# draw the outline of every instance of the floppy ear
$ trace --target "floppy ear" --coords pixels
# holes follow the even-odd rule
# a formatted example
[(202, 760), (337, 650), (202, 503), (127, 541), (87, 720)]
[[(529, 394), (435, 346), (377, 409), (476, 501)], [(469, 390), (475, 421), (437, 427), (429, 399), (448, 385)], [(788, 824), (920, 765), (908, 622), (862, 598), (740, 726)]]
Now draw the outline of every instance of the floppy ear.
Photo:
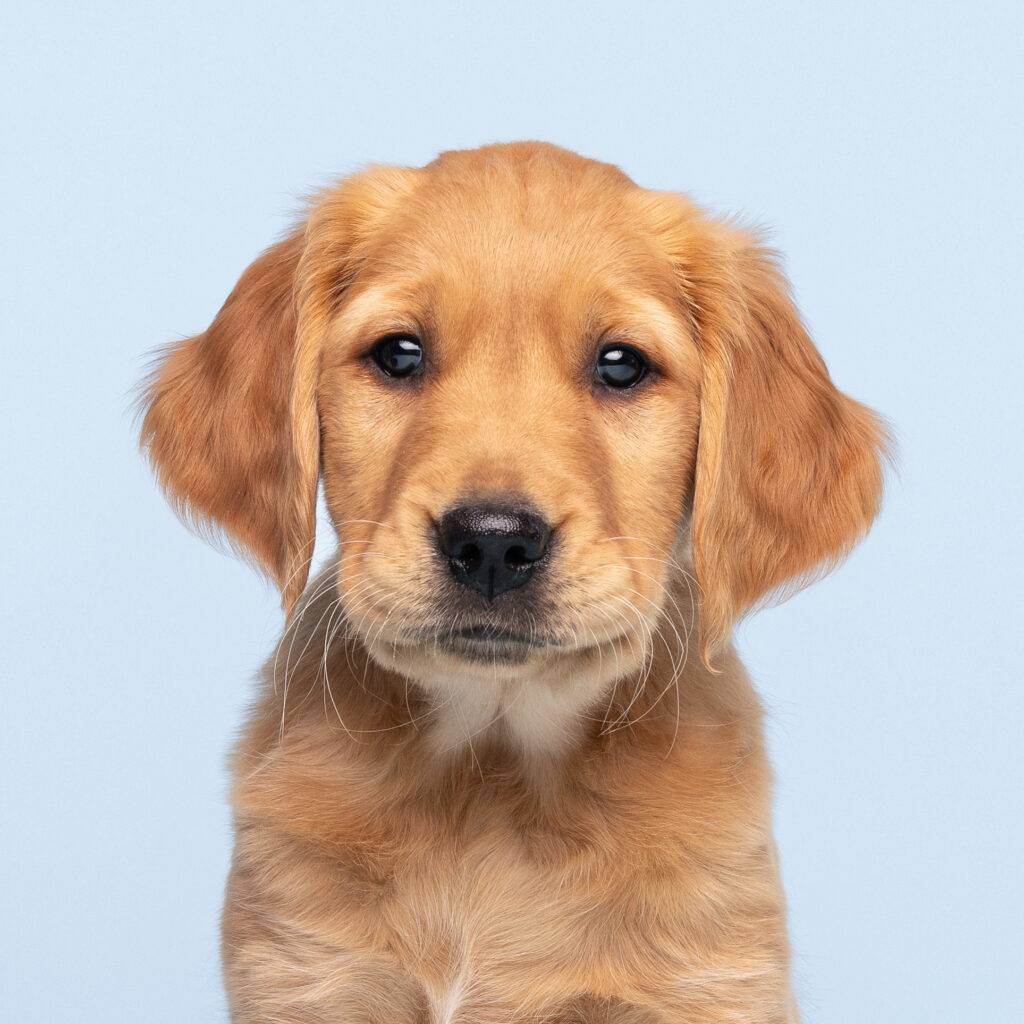
[(713, 260), (695, 252), (689, 275), (694, 318), (698, 322), (703, 363), (701, 410), (692, 528), (693, 557), (701, 592), (701, 653), (706, 663), (727, 640), (734, 622), (750, 608), (772, 596), (785, 595), (833, 568), (866, 533), (879, 509), (882, 484), (881, 459), (887, 440), (881, 421), (871, 411), (838, 391), (803, 326), (772, 254), (747, 235), (721, 227)]
[(304, 245), (302, 231), (269, 249), (247, 269), (206, 332), (170, 347), (147, 384), (142, 400), (145, 413), (140, 439), (175, 510), (201, 528), (221, 530), (276, 581), (287, 610), (292, 610), (306, 583), (315, 535), (315, 514), (319, 459), (314, 383), (307, 371), (298, 372), (295, 290), (296, 273)]

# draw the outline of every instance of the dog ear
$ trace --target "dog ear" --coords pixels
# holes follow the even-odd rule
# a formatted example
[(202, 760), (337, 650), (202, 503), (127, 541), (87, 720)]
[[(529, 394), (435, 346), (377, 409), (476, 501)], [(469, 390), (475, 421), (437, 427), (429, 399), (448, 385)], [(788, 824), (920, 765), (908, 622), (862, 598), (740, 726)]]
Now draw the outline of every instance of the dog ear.
[(141, 442), (171, 503), (182, 516), (201, 529), (225, 532), (231, 542), (275, 580), (290, 613), (305, 585), (313, 550), (319, 458), (314, 383), (297, 352), (296, 274), (305, 243), (301, 231), (268, 250), (247, 269), (206, 332), (169, 347), (144, 389)]
[(718, 224), (683, 256), (684, 287), (699, 334), (703, 373), (692, 526), (693, 559), (700, 588), (700, 646), (706, 664), (728, 639), (734, 622), (750, 609), (774, 597), (781, 598), (835, 567), (867, 532), (880, 507), (882, 484), (881, 458), (888, 448), (884, 425), (873, 412), (840, 392), (832, 383), (824, 363), (805, 330), (774, 257), (751, 236)]

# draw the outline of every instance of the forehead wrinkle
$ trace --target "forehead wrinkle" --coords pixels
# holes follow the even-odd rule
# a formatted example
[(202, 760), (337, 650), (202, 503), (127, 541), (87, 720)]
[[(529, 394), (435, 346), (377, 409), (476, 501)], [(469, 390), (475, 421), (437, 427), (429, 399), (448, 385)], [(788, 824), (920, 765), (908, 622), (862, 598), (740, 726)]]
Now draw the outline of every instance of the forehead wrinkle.
[(648, 294), (631, 292), (619, 298), (620, 311), (612, 309), (612, 330), (623, 330), (626, 336), (621, 340), (629, 340), (630, 333), (637, 331), (643, 341), (649, 334), (667, 359), (671, 358), (673, 368), (691, 377), (699, 374), (700, 362), (699, 349), (685, 318), (658, 299)]
[(389, 323), (395, 327), (406, 325), (410, 328), (428, 328), (432, 320), (431, 310), (433, 288), (427, 283), (397, 279), (393, 281), (369, 281), (353, 295), (347, 298), (334, 322), (334, 332), (340, 336), (349, 336), (360, 333), (369, 326), (387, 327)]

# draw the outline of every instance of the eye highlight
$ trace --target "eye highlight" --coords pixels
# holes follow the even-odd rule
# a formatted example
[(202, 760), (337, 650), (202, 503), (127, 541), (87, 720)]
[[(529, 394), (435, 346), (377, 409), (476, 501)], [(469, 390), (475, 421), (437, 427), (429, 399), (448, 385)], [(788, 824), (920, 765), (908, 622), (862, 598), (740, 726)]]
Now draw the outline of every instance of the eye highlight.
[(415, 336), (403, 333), (389, 334), (378, 340), (371, 351), (370, 356), (382, 372), (392, 377), (405, 377), (415, 372), (420, 366), (423, 360), (423, 346)]
[(629, 345), (619, 344), (611, 344), (602, 349), (597, 359), (596, 374), (599, 381), (606, 386), (617, 389), (627, 389), (638, 383), (648, 373), (649, 365), (643, 353)]

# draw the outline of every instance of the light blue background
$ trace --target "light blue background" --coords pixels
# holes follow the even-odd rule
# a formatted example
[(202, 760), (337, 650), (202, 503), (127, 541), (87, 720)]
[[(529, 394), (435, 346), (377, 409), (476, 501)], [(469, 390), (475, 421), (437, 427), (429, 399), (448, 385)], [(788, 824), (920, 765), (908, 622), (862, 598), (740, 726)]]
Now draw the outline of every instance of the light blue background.
[(191, 538), (165, 506), (135, 450), (128, 395), (154, 346), (204, 329), (246, 264), (285, 229), (303, 191), (371, 161), (422, 164), (442, 149), (537, 137), (619, 164), (642, 185), (685, 190), (712, 207), (772, 225), (808, 323), (841, 387), (889, 416), (899, 439), (902, 464), (875, 532), (839, 574), (743, 627), (739, 643), (768, 704), (778, 782), (777, 825), (790, 904), (797, 988), (809, 1023), (1024, 1021), (1022, 907), (1022, 416), (1022, 18), (1015, 3), (699, 3), (329, 4), (204, 3), (7, 5), (0, 30), (3, 87), (2, 238), (3, 587), (0, 1019), (11, 1022), (223, 1021), (216, 925), (230, 845), (224, 760), (258, 667), (281, 625), (276, 596), (245, 567)]

